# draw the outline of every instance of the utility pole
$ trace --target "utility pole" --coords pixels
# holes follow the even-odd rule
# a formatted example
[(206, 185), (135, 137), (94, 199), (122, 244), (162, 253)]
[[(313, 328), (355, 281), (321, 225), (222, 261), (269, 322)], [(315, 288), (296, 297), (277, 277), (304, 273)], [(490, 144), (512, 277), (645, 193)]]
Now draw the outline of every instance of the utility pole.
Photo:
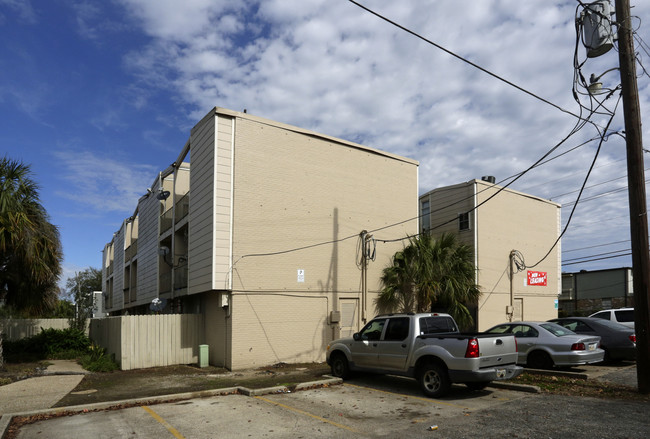
[(636, 77), (636, 58), (633, 39), (629, 0), (615, 0), (616, 23), (618, 23), (619, 57), (626, 140), (631, 241), (635, 316), (635, 329), (637, 340), (637, 376), (639, 393), (650, 394), (650, 341), (649, 337), (650, 315), (649, 301), (650, 273), (650, 262), (648, 232), (648, 217), (646, 207), (646, 198), (640, 110)]

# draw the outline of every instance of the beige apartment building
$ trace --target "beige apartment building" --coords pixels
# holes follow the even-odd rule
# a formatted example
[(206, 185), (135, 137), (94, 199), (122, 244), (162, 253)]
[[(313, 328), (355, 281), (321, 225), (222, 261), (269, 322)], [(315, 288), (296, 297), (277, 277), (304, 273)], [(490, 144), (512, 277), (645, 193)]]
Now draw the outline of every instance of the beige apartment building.
[[(106, 311), (113, 315), (150, 313), (152, 309), (164, 313), (192, 313), (204, 315), (204, 341), (209, 347), (210, 364), (235, 369), (285, 362), (323, 361), (327, 342), (360, 329), (365, 320), (375, 315), (374, 301), (380, 288), (380, 274), (394, 253), (402, 248), (402, 242), (373, 244), (372, 231), (379, 229), (395, 238), (417, 233), (418, 162), (340, 139), (239, 112), (214, 107), (191, 131), (190, 136), (173, 164), (154, 178), (151, 186), (139, 200), (133, 215), (125, 220), (103, 251), (103, 290)], [(372, 247), (375, 261), (367, 263), (366, 283), (360, 247)]]
[(459, 184), (435, 189), (420, 197), (421, 232), (428, 232), (437, 235), (445, 232), (456, 233), (462, 243), (469, 245), (473, 249), (477, 280), (482, 292), (479, 302), (471, 307), (478, 330), (483, 331), (497, 324), (511, 320), (525, 320), (544, 321), (558, 316), (558, 299), (561, 292), (561, 253), (560, 242), (552, 248), (561, 233), (561, 206), (557, 203), (495, 185), (492, 176)]

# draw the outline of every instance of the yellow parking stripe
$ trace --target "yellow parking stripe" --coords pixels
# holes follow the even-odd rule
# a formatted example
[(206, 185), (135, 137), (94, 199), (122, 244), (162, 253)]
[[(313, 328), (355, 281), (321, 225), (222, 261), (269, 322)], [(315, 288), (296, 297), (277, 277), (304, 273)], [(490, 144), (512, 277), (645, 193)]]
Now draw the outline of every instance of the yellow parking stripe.
[(360, 432), (352, 428), (342, 424), (337, 423), (310, 413), (297, 408), (291, 407), (281, 403), (276, 402), (260, 396), (255, 396), (256, 399), (264, 401), (270, 403), (288, 410), (296, 412), (318, 420), (349, 431), (355, 433), (360, 433)]
[(175, 438), (180, 439), (185, 439), (178, 431), (155, 412), (150, 408), (147, 406), (142, 406), (142, 408), (150, 414), (154, 419), (167, 428), (167, 429)]
[(349, 383), (345, 383), (342, 385), (372, 391), (394, 395), (403, 397), (416, 399), (433, 403), (435, 404), (444, 405), (457, 408), (466, 409), (470, 408), (466, 406), (462, 406), (437, 400), (431, 398), (421, 397), (416, 396), (385, 391), (368, 387), (355, 385)]

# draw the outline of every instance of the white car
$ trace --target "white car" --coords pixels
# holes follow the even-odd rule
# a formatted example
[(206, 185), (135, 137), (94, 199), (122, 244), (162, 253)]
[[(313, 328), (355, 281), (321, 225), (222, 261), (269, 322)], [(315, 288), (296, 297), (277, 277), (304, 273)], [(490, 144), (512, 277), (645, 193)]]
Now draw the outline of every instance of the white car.
[(589, 318), (599, 318), (603, 319), (608, 320), (622, 324), (630, 328), (635, 328), (634, 312), (634, 308), (620, 308), (618, 309), (613, 309), (603, 310), (590, 315)]
[(555, 323), (547, 322), (535, 322), (523, 321), (504, 323), (496, 326), (485, 332), (496, 334), (514, 334), (517, 341), (518, 347), (518, 364), (525, 365), (537, 369), (549, 369), (555, 366), (572, 366), (602, 362), (604, 358), (605, 352), (600, 346), (601, 336), (589, 336), (577, 334)]

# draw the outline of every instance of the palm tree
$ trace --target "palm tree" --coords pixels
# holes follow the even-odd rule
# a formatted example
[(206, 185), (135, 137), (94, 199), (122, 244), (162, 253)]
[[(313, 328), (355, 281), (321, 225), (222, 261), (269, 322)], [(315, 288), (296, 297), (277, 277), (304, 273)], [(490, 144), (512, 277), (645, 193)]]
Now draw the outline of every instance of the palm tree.
[(58, 290), (57, 283), (61, 273), (62, 251), (58, 228), (50, 223), (46, 210), (40, 203), (37, 184), (32, 180), (30, 167), (20, 162), (5, 157), (0, 160), (0, 291), (4, 290), (3, 297), (5, 305), (16, 311), (38, 316), (55, 306)]
[(458, 243), (455, 234), (444, 234), (436, 239), (427, 233), (422, 235), (409, 237), (409, 242), (404, 249), (393, 256), (391, 264), (382, 271), (382, 289), (376, 303), (379, 312), (429, 312), (435, 309), (444, 309), (452, 315), (461, 327), (470, 326), (473, 320), (467, 304), (475, 303), (480, 295), (479, 286), (475, 284), (475, 269), (472, 259), (472, 252), (469, 246)]

